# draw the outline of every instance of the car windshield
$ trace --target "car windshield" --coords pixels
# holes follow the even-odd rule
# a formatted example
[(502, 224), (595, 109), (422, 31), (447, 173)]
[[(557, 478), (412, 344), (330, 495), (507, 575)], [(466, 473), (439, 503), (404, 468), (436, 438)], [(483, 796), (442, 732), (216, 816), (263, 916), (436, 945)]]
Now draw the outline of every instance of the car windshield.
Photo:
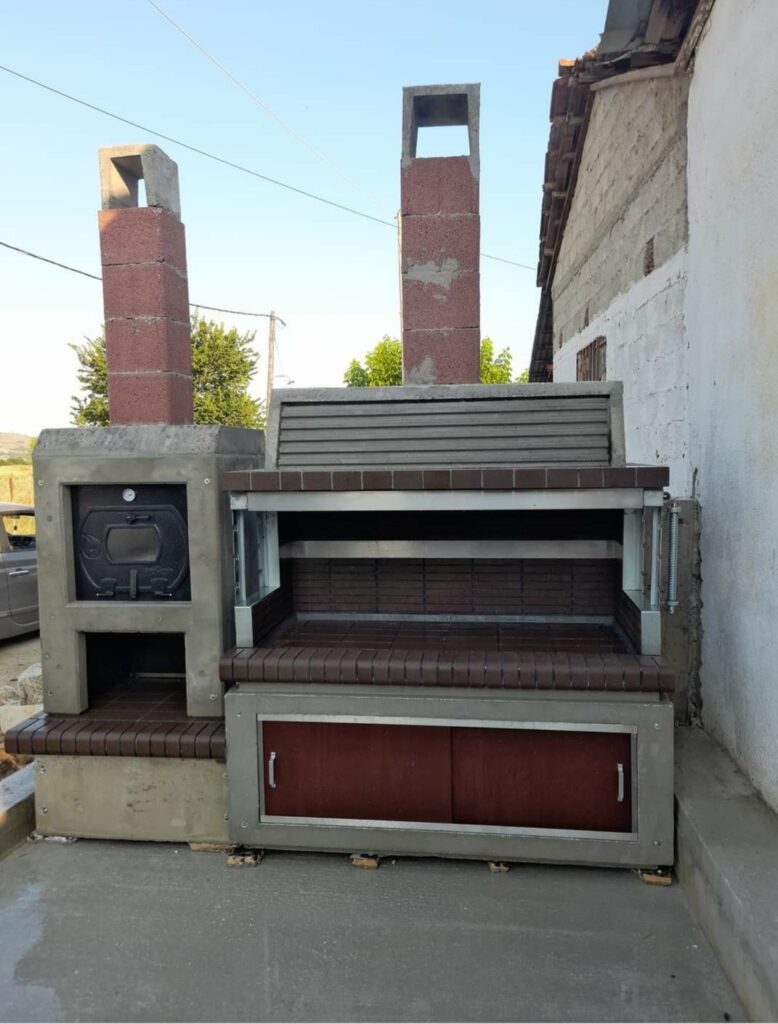
[(25, 550), (34, 549), (36, 544), (35, 535), (35, 518), (33, 513), (16, 513), (10, 514), (6, 513), (2, 515), (3, 524), (12, 550)]

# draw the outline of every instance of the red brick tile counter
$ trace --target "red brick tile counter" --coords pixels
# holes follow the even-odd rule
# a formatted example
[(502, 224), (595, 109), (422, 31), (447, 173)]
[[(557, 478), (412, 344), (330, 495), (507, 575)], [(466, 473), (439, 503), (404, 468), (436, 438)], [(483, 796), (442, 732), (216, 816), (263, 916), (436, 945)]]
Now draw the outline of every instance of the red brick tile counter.
[(309, 470), (268, 470), (234, 471), (223, 474), (221, 483), (224, 490), (240, 492), (296, 492), (405, 490), (518, 490), (632, 488), (660, 489), (670, 484), (668, 467), (642, 466), (610, 467), (553, 467), (494, 468), (465, 468)]

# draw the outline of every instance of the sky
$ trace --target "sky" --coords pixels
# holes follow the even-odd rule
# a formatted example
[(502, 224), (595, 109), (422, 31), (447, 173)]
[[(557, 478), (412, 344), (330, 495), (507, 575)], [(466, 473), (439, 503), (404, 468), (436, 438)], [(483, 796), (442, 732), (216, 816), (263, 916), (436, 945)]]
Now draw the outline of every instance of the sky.
[[(4, 13), (0, 64), (145, 126), (299, 188), (391, 222), (398, 208), (403, 85), (481, 82), (481, 247), (484, 252), (535, 267), (550, 94), (559, 58), (579, 56), (599, 40), (608, 0), (369, 0), (288, 0), (284, 4), (237, 0), (156, 0), (165, 11), (248, 87), (291, 131), (258, 106), (172, 27), (146, 0), (43, 1), (9, 6)], [(339, 385), (350, 359), (361, 356), (386, 334), (400, 336), (397, 237), (392, 228), (292, 193), (106, 117), (0, 71), (0, 111), (4, 140), (0, 240), (99, 275), (97, 148), (145, 141), (159, 144), (178, 164), (192, 303), (279, 314), (288, 325), (278, 333), (275, 386)], [(0, 431), (36, 434), (43, 428), (69, 425), (71, 397), (77, 390), (77, 360), (69, 345), (102, 329), (101, 284), (0, 248)], [(516, 373), (528, 366), (538, 302), (534, 271), (481, 258), (481, 331), (499, 348), (510, 347)], [(251, 391), (261, 399), (265, 389), (267, 320), (211, 314), (242, 331), (255, 329), (259, 368)], [(457, 152), (451, 130), (430, 130), (427, 155)]]

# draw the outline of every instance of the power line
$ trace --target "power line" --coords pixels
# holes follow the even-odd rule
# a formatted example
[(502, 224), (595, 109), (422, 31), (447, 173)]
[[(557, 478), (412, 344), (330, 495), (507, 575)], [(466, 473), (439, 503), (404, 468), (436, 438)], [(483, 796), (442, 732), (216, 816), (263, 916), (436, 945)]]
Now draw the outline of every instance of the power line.
[[(61, 97), (106, 116), (226, 166), (292, 192), (371, 221), (396, 229), (397, 224), (315, 194), (273, 178), (150, 128), (111, 112), (0, 64), (0, 70)], [(484, 258), (529, 270), (535, 271), (537, 267), (482, 252)]]
[(27, 76), (0, 64), (1, 70), (61, 97), (166, 141), (202, 156), (292, 192), (355, 215), (396, 229), (394, 223), (336, 202), (281, 181), (172, 137), (119, 115)]
[[(0, 245), (8, 249), (54, 266), (86, 277), (98, 281), (102, 281), (102, 277), (40, 255), (0, 240)], [(285, 322), (276, 314), (241, 311), (206, 305), (190, 301), (189, 306), (193, 308), (244, 316), (269, 318), (274, 316), (276, 321), (286, 326)]]
[(8, 249), (68, 271), (99, 281), (103, 279), (99, 276), (70, 266), (18, 247), (10, 244), (6, 242), (0, 241), (0, 245)]
[(239, 79), (217, 58), (192, 36), (153, 0), (146, 1), (180, 34), (212, 63), (265, 113), (275, 121), (321, 161), (329, 166), (343, 180), (359, 191), (365, 193), (360, 185), (346, 174), (328, 157), (310, 143), (286, 122), (266, 103), (255, 93)]

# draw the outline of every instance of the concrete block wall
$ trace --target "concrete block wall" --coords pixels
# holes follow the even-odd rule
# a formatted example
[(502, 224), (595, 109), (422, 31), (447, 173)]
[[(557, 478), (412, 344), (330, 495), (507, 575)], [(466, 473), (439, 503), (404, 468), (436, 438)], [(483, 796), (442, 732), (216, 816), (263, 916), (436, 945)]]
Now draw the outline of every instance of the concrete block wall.
[[(177, 166), (155, 146), (123, 147), (100, 150), (102, 208), (99, 219), (108, 374), (109, 413), (112, 424), (192, 423), (193, 417), (192, 372), (185, 234), (178, 210)], [(138, 180), (144, 177), (149, 206), (137, 207)]]
[(688, 402), (689, 398), (688, 346), (684, 318), (684, 300), (687, 278), (687, 253), (685, 247), (646, 277), (642, 276), (623, 293), (615, 297), (605, 309), (592, 317), (588, 326), (572, 335), (554, 355), (554, 382), (576, 381), (576, 354), (598, 337), (606, 338), (606, 372), (608, 380), (622, 380), (624, 388), (624, 415), (627, 460), (631, 462), (667, 465), (670, 469), (670, 489), (675, 496), (686, 498), (692, 495), (693, 485), (689, 451)]
[(593, 104), (573, 198), (553, 282), (554, 352), (565, 344), (643, 276), (646, 245), (652, 242), (654, 267), (659, 268), (686, 245), (687, 236), (686, 177), (686, 109), (689, 84), (687, 76), (666, 74), (666, 69), (650, 69), (654, 77), (622, 82), (617, 77), (593, 87)]
[[(404, 89), (403, 157), (401, 175), (401, 264), (403, 344), (403, 377), (405, 384), (478, 383), (479, 377), (480, 327), (480, 236), (478, 147), (478, 86), (434, 86)], [(471, 153), (467, 156), (416, 158), (417, 128), (445, 124), (468, 124)]]

